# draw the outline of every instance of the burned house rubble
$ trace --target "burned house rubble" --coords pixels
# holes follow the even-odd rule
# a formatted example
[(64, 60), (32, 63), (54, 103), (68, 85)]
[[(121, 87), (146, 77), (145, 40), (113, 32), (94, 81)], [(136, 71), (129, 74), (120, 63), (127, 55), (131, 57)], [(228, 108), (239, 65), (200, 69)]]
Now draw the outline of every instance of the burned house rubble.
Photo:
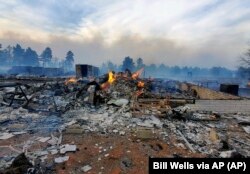
[[(250, 157), (250, 120), (249, 99), (210, 90), (186, 83), (170, 80), (140, 78), (141, 70), (133, 73), (111, 72), (88, 81), (79, 80), (75, 77), (67, 78), (5, 79), (1, 81), (0, 90), (0, 173), (123, 173), (133, 173), (138, 172), (147, 173), (148, 157), (215, 157), (219, 158), (236, 157)], [(217, 101), (222, 101), (222, 105)]]
[(62, 68), (46, 67), (40, 67), (24, 66), (13, 66), (8, 72), (9, 74), (13, 74), (20, 75), (20, 74), (25, 75), (42, 76), (46, 76), (51, 77), (61, 76), (65, 74), (64, 69)]

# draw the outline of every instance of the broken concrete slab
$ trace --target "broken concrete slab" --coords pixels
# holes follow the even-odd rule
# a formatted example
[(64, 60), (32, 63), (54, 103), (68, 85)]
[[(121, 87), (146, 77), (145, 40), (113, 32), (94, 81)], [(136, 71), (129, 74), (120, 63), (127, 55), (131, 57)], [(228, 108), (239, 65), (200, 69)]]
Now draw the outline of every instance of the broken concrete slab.
[(40, 142), (44, 143), (51, 139), (51, 137), (38, 137), (36, 140)]
[(128, 104), (129, 102), (129, 100), (127, 99), (119, 99), (115, 100), (111, 100), (106, 104), (113, 104), (117, 106), (124, 106)]
[(229, 150), (231, 151), (226, 151), (220, 152), (220, 153), (219, 157), (224, 158), (231, 158), (233, 153), (237, 152), (234, 150)]
[(119, 135), (124, 136), (126, 132), (125, 131), (121, 131), (120, 130)]
[(14, 134), (5, 132), (4, 133), (0, 133), (0, 140), (5, 140), (10, 138), (14, 136)]
[(89, 165), (86, 165), (80, 169), (82, 170), (80, 171), (87, 172), (89, 171), (93, 168)]
[(15, 123), (10, 125), (9, 124), (8, 129), (11, 131), (18, 131), (23, 130), (27, 127), (26, 126), (25, 124)]
[(65, 145), (60, 146), (60, 152), (61, 154), (65, 154), (67, 152), (75, 152), (76, 150), (76, 145), (65, 144)]
[(152, 128), (156, 127), (157, 128), (161, 128), (163, 124), (159, 119), (154, 116), (144, 116), (146, 117), (137, 118), (133, 118), (132, 121), (139, 126)]
[(17, 135), (26, 134), (28, 132), (24, 131), (20, 131), (18, 132), (12, 132), (13, 135)]
[(75, 120), (73, 120), (69, 122), (64, 124), (64, 125), (69, 126), (73, 125), (74, 124), (78, 122)]
[(250, 134), (250, 126), (244, 126), (246, 127), (242, 127), (246, 133)]
[(65, 156), (63, 157), (59, 157), (54, 159), (54, 162), (57, 163), (61, 163), (65, 162), (69, 160), (69, 156)]
[(39, 156), (37, 157), (45, 156), (49, 154), (48, 151), (44, 150), (42, 151), (36, 152), (35, 155)]
[(70, 134), (83, 134), (84, 133), (84, 129), (80, 128), (67, 128), (65, 132), (65, 133)]
[(142, 129), (138, 129), (136, 132), (136, 137), (139, 139), (147, 140), (148, 139), (154, 139), (155, 137), (155, 136), (152, 129), (146, 129), (140, 128)]
[(62, 139), (62, 134), (60, 131), (60, 136), (58, 138), (56, 137), (52, 134), (51, 135), (51, 140), (50, 138), (47, 142), (52, 145), (57, 145), (58, 147), (61, 143)]

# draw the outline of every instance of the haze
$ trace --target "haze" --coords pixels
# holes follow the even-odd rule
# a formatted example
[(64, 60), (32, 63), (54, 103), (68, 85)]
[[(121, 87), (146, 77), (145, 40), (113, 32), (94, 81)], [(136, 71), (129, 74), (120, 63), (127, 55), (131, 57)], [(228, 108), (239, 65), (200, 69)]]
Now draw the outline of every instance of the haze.
[(218, 66), (222, 66), (233, 69), (237, 67), (239, 57), (246, 49), (249, 45), (250, 35), (250, 1), (244, 0), (194, 0), (190, 1), (184, 0), (107, 0), (103, 1), (99, 0), (88, 0), (84, 1), (80, 0), (39, 0), (35, 1), (23, 0), (9, 0), (7, 1), (0, 1), (0, 41), (3, 47), (19, 43), (25, 47), (31, 47), (39, 53), (47, 46), (52, 47), (54, 57), (64, 58), (66, 51), (70, 50), (74, 51), (76, 63), (84, 63), (93, 64), (98, 66), (105, 61), (110, 60), (115, 63), (120, 64), (126, 55), (135, 58), (142, 57), (146, 64), (154, 63), (157, 64), (163, 63), (167, 65), (194, 66), (207, 67)]

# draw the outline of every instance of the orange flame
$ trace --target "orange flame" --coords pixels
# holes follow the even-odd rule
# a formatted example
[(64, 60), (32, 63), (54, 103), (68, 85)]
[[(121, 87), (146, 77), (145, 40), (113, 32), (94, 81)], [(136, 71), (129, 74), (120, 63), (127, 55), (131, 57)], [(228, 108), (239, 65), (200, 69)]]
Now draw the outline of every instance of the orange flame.
[(145, 68), (142, 68), (132, 74), (132, 77), (135, 81), (135, 79), (139, 78), (142, 73), (144, 69)]
[(108, 81), (102, 84), (101, 85), (101, 89), (107, 89), (115, 80), (115, 76), (113, 72), (111, 70), (108, 75), (109, 75), (108, 80)]
[(140, 81), (137, 83), (137, 85), (138, 87), (143, 88), (144, 86), (144, 82)]
[(109, 82), (111, 85), (115, 80), (115, 76), (111, 70), (109, 73), (108, 83)]
[(67, 85), (71, 83), (72, 83), (72, 84), (77, 82), (77, 79), (74, 77), (72, 77), (70, 78), (65, 81), (65, 85)]

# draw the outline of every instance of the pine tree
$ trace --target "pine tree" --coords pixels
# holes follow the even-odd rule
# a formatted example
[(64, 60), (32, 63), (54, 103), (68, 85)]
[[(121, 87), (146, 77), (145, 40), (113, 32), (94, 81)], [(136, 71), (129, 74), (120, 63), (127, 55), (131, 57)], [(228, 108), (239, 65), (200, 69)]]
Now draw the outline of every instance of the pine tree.
[(52, 51), (50, 47), (46, 47), (44, 51), (42, 52), (41, 57), (41, 58), (43, 62), (43, 66), (50, 66), (53, 55), (52, 57)]
[(25, 50), (18, 44), (13, 48), (13, 65), (18, 65), (16, 66), (20, 65), (23, 65), (23, 58)]
[(25, 65), (34, 66), (38, 66), (39, 62), (38, 60), (38, 56), (36, 52), (36, 51), (33, 50), (29, 47), (28, 47), (25, 52), (24, 55), (24, 61)]
[(73, 70), (74, 62), (74, 55), (72, 51), (68, 51), (66, 57), (65, 58), (65, 62), (64, 62), (66, 70), (70, 71)]

